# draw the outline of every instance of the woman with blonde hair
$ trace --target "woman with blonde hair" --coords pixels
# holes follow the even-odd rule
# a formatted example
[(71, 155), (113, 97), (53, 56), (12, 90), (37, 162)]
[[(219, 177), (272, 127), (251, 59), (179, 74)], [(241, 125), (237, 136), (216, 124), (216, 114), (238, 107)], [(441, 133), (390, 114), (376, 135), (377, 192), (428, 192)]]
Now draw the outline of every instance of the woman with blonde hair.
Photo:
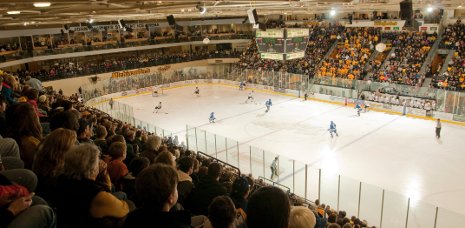
[(314, 214), (309, 208), (301, 206), (295, 206), (291, 208), (289, 219), (290, 224), (289, 228), (311, 228), (315, 227), (316, 221), (315, 215)]
[(77, 138), (75, 131), (62, 128), (58, 128), (51, 132), (39, 146), (33, 164), (32, 169), (38, 178), (38, 186), (36, 191), (39, 195), (48, 200), (49, 199), (49, 195), (55, 184), (57, 177), (63, 172), (64, 164), (64, 155), (72, 146), (76, 144)]

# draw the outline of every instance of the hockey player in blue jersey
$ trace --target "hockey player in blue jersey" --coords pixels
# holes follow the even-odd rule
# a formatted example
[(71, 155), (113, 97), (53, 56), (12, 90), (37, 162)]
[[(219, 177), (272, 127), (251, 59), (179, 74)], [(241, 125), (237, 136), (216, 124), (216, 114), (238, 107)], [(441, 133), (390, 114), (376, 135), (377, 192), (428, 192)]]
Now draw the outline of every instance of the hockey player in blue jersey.
[(209, 118), (209, 122), (211, 123), (215, 123), (215, 119), (216, 119), (214, 111), (213, 113), (212, 111)]
[(331, 137), (333, 137), (333, 133), (335, 133), (337, 137), (338, 135), (336, 127), (336, 124), (332, 121), (330, 121), (330, 125), (328, 130), (330, 133)]
[(244, 90), (245, 85), (246, 86), (245, 82), (241, 81), (239, 86), (239, 90)]
[(271, 106), (272, 106), (272, 102), (270, 98), (269, 100), (268, 100), (265, 102), (266, 110), (265, 112), (268, 112), (269, 111)]
[(360, 113), (362, 110), (361, 106), (359, 102), (357, 102), (355, 108), (357, 111), (357, 115), (360, 116)]

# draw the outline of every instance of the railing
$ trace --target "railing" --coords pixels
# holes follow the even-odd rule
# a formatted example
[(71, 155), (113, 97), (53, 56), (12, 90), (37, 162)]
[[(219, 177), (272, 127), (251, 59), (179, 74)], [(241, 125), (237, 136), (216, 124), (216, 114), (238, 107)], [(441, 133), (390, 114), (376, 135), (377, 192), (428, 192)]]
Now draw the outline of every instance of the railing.
[(57, 68), (56, 75), (52, 76), (48, 75), (37, 75), (36, 77), (42, 81), (48, 81), (69, 78), (81, 76), (97, 74), (118, 71), (135, 69), (156, 66), (186, 62), (214, 58), (236, 58), (240, 57), (240, 53), (234, 52), (229, 54), (220, 52), (218, 53), (211, 53), (199, 54), (186, 57), (161, 57), (156, 60), (152, 60), (145, 62), (127, 62), (124, 64), (119, 64), (115, 66), (105, 67), (100, 65), (94, 66), (88, 68), (84, 68), (79, 71), (66, 71), (58, 69)]
[[(10, 61), (15, 60), (32, 57), (70, 53), (92, 51), (101, 50), (122, 48), (151, 45), (171, 43), (175, 43), (197, 41), (202, 41), (204, 37), (197, 36), (195, 37), (169, 38), (163, 39), (151, 39), (147, 38), (143, 41), (129, 42), (99, 42), (103, 44), (97, 45), (87, 45), (83, 44), (79, 45), (64, 45), (52, 46), (43, 48), (39, 48), (30, 50), (22, 50), (20, 49), (15, 52), (6, 54), (0, 56), (0, 62)], [(213, 36), (209, 37), (210, 40), (217, 40), (240, 39), (251, 39), (253, 36), (249, 34), (233, 34), (235, 35)]]

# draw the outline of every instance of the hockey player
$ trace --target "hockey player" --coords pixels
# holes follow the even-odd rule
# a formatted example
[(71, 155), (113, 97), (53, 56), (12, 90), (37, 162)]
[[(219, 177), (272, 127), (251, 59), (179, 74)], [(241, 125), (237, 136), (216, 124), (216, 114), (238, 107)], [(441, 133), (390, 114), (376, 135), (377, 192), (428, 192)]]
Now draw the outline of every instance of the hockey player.
[(196, 87), (194, 93), (195, 95), (200, 96), (199, 92), (200, 92), (198, 87)]
[(330, 121), (330, 125), (328, 130), (330, 133), (332, 139), (333, 136), (333, 134), (334, 132), (337, 137), (338, 135), (336, 127), (336, 124), (332, 121)]
[(215, 123), (216, 117), (215, 118), (215, 113), (213, 112), (212, 111), (209, 118), (209, 122), (211, 123)]
[(111, 108), (112, 109), (113, 109), (113, 105), (114, 103), (113, 98), (110, 98), (109, 104)]
[(360, 116), (360, 111), (361, 113), (362, 109), (359, 102), (358, 101), (355, 107), (355, 108), (357, 111), (357, 115)]
[(153, 113), (157, 113), (161, 110), (162, 106), (162, 102), (158, 102), (160, 103), (156, 106), (155, 107)]
[(246, 101), (244, 102), (247, 103), (248, 103), (249, 99), (251, 102), (254, 102), (254, 91), (252, 90), (248, 95), (248, 97)]
[(304, 100), (306, 101), (308, 98), (308, 94), (306, 92), (304, 95)]
[(369, 107), (370, 107), (368, 102), (366, 100), (364, 103), (364, 112), (368, 112), (369, 111)]
[(266, 110), (265, 112), (269, 112), (271, 105), (272, 107), (272, 102), (270, 98), (269, 100), (268, 100), (265, 102)]
[(239, 90), (244, 90), (245, 84), (245, 82), (241, 81), (239, 86)]

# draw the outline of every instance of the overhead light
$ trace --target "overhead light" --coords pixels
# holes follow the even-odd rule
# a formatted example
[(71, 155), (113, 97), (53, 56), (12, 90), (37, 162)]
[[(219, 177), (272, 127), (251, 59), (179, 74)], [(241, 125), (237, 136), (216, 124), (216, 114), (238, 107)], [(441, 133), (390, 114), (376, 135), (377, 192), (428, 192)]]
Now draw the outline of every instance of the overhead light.
[(49, 2), (35, 2), (37, 3), (33, 3), (34, 7), (48, 7), (52, 4)]
[(88, 20), (88, 23), (93, 23), (94, 22), (94, 18), (93, 20), (92, 18)]
[(199, 11), (201, 15), (203, 15), (207, 12), (207, 8), (205, 6), (201, 6), (199, 3), (196, 7)]
[(336, 10), (332, 9), (329, 14), (330, 14), (331, 18), (332, 17), (336, 15)]
[(429, 13), (433, 12), (433, 6), (432, 8), (431, 6), (427, 8), (427, 12)]
[(7, 14), (13, 15), (15, 14), (19, 14), (22, 12), (20, 11), (7, 11)]
[(461, 4), (460, 6), (459, 4), (458, 8), (462, 8)]

